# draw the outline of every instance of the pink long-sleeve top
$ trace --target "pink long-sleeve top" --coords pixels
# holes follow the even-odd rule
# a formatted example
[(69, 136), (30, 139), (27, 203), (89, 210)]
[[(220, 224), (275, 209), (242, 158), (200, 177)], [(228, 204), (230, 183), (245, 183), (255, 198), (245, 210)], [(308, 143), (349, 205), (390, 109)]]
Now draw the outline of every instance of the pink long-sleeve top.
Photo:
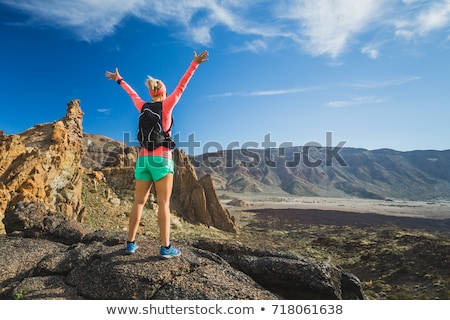
[[(199, 65), (194, 59), (180, 80), (177, 86), (171, 94), (167, 96), (165, 100), (162, 101), (162, 126), (164, 131), (167, 131), (170, 127), (172, 119), (172, 111), (179, 100), (192, 76)], [(127, 82), (120, 77), (115, 80), (122, 80), (120, 83), (121, 87), (128, 93), (138, 111), (140, 112), (142, 107), (146, 103)], [(154, 150), (150, 151), (143, 147), (140, 148), (139, 156), (162, 156), (168, 158), (172, 158), (172, 154), (171, 149), (161, 146)]]

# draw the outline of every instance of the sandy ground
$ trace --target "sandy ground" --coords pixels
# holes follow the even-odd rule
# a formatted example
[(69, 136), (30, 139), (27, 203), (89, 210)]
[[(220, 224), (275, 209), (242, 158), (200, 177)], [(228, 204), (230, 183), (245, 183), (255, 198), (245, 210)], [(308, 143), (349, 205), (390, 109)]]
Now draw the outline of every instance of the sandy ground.
[[(357, 199), (306, 197), (280, 197), (277, 199), (270, 197), (240, 194), (235, 197), (246, 202), (250, 206), (241, 207), (242, 210), (277, 209), (309, 209), (364, 213), (371, 213), (402, 217), (410, 217), (434, 219), (450, 219), (450, 201), (429, 201), (431, 202), (418, 201), (388, 200), (390, 201), (380, 200)], [(224, 200), (223, 203), (225, 207), (233, 208), (226, 204), (230, 201)]]

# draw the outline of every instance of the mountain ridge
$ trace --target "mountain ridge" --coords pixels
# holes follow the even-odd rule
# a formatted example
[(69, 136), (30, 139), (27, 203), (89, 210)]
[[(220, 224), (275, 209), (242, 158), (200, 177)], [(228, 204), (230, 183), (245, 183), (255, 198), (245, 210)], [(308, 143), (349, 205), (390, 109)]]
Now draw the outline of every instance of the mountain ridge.
[(239, 192), (265, 192), (269, 190), (295, 196), (350, 197), (387, 200), (392, 198), (410, 200), (429, 200), (450, 199), (450, 150), (429, 150), (399, 151), (386, 148), (374, 150), (359, 148), (342, 148), (338, 149), (322, 148), (291, 147), (282, 149), (231, 150), (205, 154), (193, 157), (193, 162), (199, 175), (207, 173), (215, 176), (216, 190)]
[[(198, 176), (211, 175), (217, 192), (248, 192), (258, 194), (268, 192), (281, 195), (292, 196), (350, 197), (369, 199), (388, 200), (392, 199), (437, 201), (450, 199), (450, 150), (421, 150), (401, 151), (389, 148), (382, 148), (371, 150), (360, 147), (319, 147), (306, 145), (283, 148), (255, 149), (240, 149), (224, 150), (189, 156)], [(108, 145), (106, 149), (102, 147), (104, 157), (100, 160), (94, 149), (87, 146), (87, 157), (94, 159), (100, 167), (116, 166), (118, 156), (122, 151), (129, 165), (135, 160), (137, 153), (137, 146), (127, 146), (122, 142), (96, 134), (85, 134), (85, 141), (96, 139)]]

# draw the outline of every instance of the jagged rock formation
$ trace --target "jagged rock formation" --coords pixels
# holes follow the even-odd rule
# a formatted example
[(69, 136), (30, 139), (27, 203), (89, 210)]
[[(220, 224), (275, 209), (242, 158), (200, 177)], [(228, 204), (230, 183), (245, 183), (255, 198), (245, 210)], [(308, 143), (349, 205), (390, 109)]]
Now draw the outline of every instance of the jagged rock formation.
[[(56, 122), (37, 125), (23, 133), (9, 136), (0, 131), (0, 217), (7, 208), (21, 201), (30, 202), (36, 201), (45, 203), (49, 208), (68, 217), (81, 221), (87, 213), (81, 199), (83, 174), (87, 167), (90, 173), (101, 170), (106, 181), (117, 194), (126, 197), (132, 197), (134, 192), (134, 182), (133, 167), (136, 161), (138, 150), (134, 147), (127, 147), (124, 143), (102, 136), (83, 133), (82, 128), (83, 113), (77, 100), (69, 101), (66, 116)], [(177, 157), (177, 173), (174, 180), (174, 206), (178, 215), (183, 216), (191, 222), (205, 224), (230, 232), (236, 232), (236, 226), (229, 212), (223, 208), (218, 200), (212, 182), (208, 176), (198, 181), (193, 169), (179, 165), (188, 158), (184, 155)], [(185, 172), (194, 172), (193, 176)]]
[(210, 175), (206, 174), (199, 181), (194, 167), (189, 158), (183, 150), (174, 150), (174, 161), (176, 167), (174, 179), (173, 198), (173, 206), (177, 212), (180, 212), (189, 222), (198, 222), (209, 226), (213, 226), (219, 229), (230, 232), (236, 232), (236, 225), (234, 219), (227, 209), (223, 208), (218, 198)]
[(0, 299), (151, 299), (228, 300), (325, 299), (367, 299), (358, 280), (354, 275), (343, 272), (329, 263), (309, 261), (296, 255), (252, 248), (238, 244), (211, 240), (198, 240), (191, 243), (179, 243), (183, 253), (179, 259), (165, 260), (158, 258), (158, 240), (142, 240), (136, 255), (124, 255), (124, 244), (125, 234), (102, 231), (90, 231), (82, 224), (66, 218), (59, 214), (47, 211), (42, 203), (20, 203), (6, 212), (5, 221), (9, 236), (0, 236)]
[(82, 141), (82, 120), (83, 116), (78, 99), (68, 102), (66, 115), (58, 121), (37, 125), (21, 134), (13, 135), (6, 135), (0, 132), (0, 215), (9, 207), (21, 201), (35, 201), (44, 203), (51, 209), (73, 219), (81, 221), (85, 212), (81, 199), (83, 169), (81, 165), (81, 160), (84, 154), (84, 149)]
[(100, 170), (104, 168), (112, 167), (114, 168), (133, 167), (136, 161), (138, 152), (137, 148), (128, 146), (124, 143), (104, 136), (86, 133), (83, 133), (83, 142), (86, 150), (85, 155), (82, 160), (82, 163), (85, 168), (90, 168), (94, 170)]

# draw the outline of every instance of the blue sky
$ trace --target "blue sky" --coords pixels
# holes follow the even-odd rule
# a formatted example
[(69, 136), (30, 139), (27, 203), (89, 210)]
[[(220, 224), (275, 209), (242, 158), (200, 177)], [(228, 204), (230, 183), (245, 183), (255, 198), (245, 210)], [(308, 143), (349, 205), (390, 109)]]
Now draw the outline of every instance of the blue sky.
[(138, 114), (126, 93), (115, 83), (104, 78), (105, 71), (118, 67), (121, 74), (145, 100), (150, 98), (144, 84), (147, 74), (162, 79), (169, 91), (173, 90), (192, 59), (194, 51), (209, 50), (209, 61), (199, 67), (174, 112), (174, 133), (184, 142), (190, 136), (200, 145), (190, 152), (197, 155), (207, 151), (215, 151), (215, 147), (261, 146), (267, 135), (276, 146), (286, 143), (301, 146), (311, 142), (326, 145), (326, 132), (332, 132), (332, 147), (345, 140), (345, 147), (359, 147), (369, 149), (389, 148), (404, 151), (422, 149), (450, 150), (450, 0), (315, 0), (247, 1), (225, 0), (158, 1), (146, 0), (0, 0), (0, 72), (1, 130), (8, 134), (19, 133), (37, 124), (57, 120), (65, 114), (66, 102), (79, 98), (84, 112), (83, 127), (86, 132), (105, 135), (118, 140), (135, 139)]

